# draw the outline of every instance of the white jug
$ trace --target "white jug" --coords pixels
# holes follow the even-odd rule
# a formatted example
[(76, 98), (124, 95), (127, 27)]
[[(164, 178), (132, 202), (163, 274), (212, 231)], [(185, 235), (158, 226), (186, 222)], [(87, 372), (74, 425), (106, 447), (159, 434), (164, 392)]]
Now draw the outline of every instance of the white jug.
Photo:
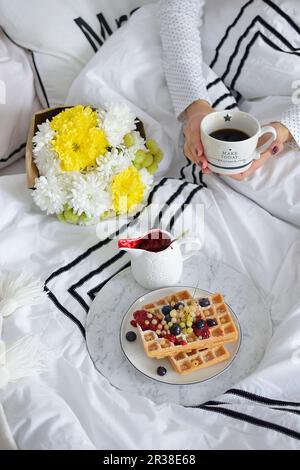
[[(172, 241), (172, 237), (170, 233), (162, 230), (155, 229), (148, 232), (137, 239), (119, 240), (119, 249), (128, 252), (131, 259), (131, 267), (133, 276), (138, 283), (145, 288), (151, 290), (171, 286), (175, 286), (179, 281), (181, 277), (183, 269), (183, 262), (195, 254), (202, 246), (202, 242), (197, 239), (184, 239)], [(162, 235), (164, 240), (168, 240), (170, 245), (161, 251), (150, 251), (138, 248), (138, 243), (146, 239), (157, 240), (159, 232)], [(137, 247), (133, 247), (136, 243)], [(186, 246), (184, 250), (181, 249)]]

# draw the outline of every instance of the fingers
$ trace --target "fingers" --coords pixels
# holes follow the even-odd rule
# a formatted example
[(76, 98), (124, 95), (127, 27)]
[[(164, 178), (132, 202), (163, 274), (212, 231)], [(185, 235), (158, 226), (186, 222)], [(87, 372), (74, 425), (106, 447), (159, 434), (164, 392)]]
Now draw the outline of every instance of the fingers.
[(203, 152), (198, 158), (199, 158), (199, 163), (201, 164), (202, 168), (202, 170), (207, 170), (209, 171), (207, 167), (208, 167), (208, 162), (205, 155), (204, 154)]
[(241, 180), (245, 179), (245, 177), (243, 173), (239, 173), (241, 174), (231, 175), (230, 174), (230, 178), (231, 178), (238, 181), (243, 181)]
[(277, 139), (278, 140), (274, 141), (267, 151), (262, 154), (261, 153), (260, 159), (252, 163), (251, 167), (246, 171), (242, 173), (235, 175), (230, 175), (230, 177), (236, 180), (241, 181), (252, 175), (253, 173), (265, 163), (265, 161), (281, 153), (284, 149), (284, 145), (281, 141)]
[(200, 158), (202, 154), (202, 148), (201, 144), (196, 148), (194, 144), (192, 139), (191, 139), (189, 134), (185, 134), (185, 139), (184, 152), (187, 157), (188, 158), (192, 161), (197, 164), (200, 164), (201, 162)]
[(208, 169), (208, 163), (206, 158), (204, 154), (201, 154), (201, 156), (197, 156), (195, 152), (193, 152), (187, 142), (186, 142), (184, 146), (184, 153), (186, 157), (194, 163), (198, 165), (201, 165), (201, 169), (203, 173), (204, 174), (208, 174), (212, 172)]
[(253, 162), (250, 168), (246, 171), (245, 172), (234, 175), (230, 175), (231, 178), (236, 180), (238, 181), (242, 181), (244, 180), (252, 174), (256, 169), (262, 165), (262, 164), (259, 159), (258, 161)]
[(202, 173), (205, 174), (211, 174), (212, 172), (209, 168), (205, 167), (207, 168), (202, 168)]
[(185, 137), (184, 153), (190, 160), (197, 164), (202, 166), (202, 170), (207, 168), (207, 160), (204, 154), (204, 150), (201, 142), (200, 135), (200, 131), (193, 131), (188, 127), (186, 127), (183, 132)]
[(184, 145), (184, 153), (186, 157), (194, 163), (198, 164), (199, 162), (199, 160), (194, 151), (194, 153), (193, 153), (187, 141), (186, 141)]
[(200, 133), (199, 131), (194, 131), (191, 136), (191, 146), (195, 151), (195, 153), (197, 157), (202, 164), (202, 165), (206, 163), (206, 167), (208, 165), (204, 156), (204, 150), (201, 142)]
[(262, 154), (261, 155), (260, 160), (265, 160), (271, 157), (273, 157), (281, 153), (284, 149), (284, 144), (278, 139), (274, 141), (267, 151)]

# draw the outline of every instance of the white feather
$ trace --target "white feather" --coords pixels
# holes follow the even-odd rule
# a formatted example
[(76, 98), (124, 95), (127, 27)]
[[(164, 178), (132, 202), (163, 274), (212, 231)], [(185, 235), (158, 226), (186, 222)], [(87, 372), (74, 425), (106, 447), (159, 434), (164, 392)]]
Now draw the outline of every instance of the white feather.
[(4, 318), (10, 315), (19, 307), (36, 305), (44, 302), (46, 295), (43, 283), (39, 280), (32, 277), (32, 276), (25, 273), (10, 273), (0, 279), (0, 313)]

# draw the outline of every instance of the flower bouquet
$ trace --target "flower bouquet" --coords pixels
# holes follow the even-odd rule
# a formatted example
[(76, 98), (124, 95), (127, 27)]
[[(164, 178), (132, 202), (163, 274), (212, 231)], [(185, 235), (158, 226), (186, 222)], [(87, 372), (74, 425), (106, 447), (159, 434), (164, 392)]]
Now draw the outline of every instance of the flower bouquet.
[(32, 139), (33, 145), (32, 151), (33, 159), (39, 173), (34, 185), (33, 198), (37, 206), (49, 215), (56, 215), (60, 221), (82, 225), (96, 224), (106, 218), (135, 212), (145, 200), (152, 186), (153, 178), (164, 155), (154, 140), (146, 140), (135, 116), (125, 104), (112, 104), (105, 110), (100, 109), (96, 110), (88, 106), (77, 106), (66, 108), (37, 126), (37, 131)]

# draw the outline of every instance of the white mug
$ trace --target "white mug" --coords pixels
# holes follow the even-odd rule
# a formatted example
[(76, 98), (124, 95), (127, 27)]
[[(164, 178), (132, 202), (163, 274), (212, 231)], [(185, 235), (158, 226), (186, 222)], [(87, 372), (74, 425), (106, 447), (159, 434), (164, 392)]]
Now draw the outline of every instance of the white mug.
[[(213, 172), (226, 175), (241, 173), (249, 169), (253, 161), (260, 158), (260, 154), (266, 151), (272, 143), (276, 140), (277, 136), (276, 130), (271, 126), (265, 126), (261, 128), (260, 124), (257, 119), (247, 113), (239, 111), (225, 111), (219, 112), (214, 112), (206, 116), (201, 123), (201, 139), (208, 162), (208, 168)], [(234, 129), (244, 132), (249, 137), (244, 140), (231, 142), (223, 140), (219, 140), (211, 136), (213, 132), (224, 129)], [(259, 138), (268, 133), (273, 134), (270, 138), (264, 145), (257, 147)]]

